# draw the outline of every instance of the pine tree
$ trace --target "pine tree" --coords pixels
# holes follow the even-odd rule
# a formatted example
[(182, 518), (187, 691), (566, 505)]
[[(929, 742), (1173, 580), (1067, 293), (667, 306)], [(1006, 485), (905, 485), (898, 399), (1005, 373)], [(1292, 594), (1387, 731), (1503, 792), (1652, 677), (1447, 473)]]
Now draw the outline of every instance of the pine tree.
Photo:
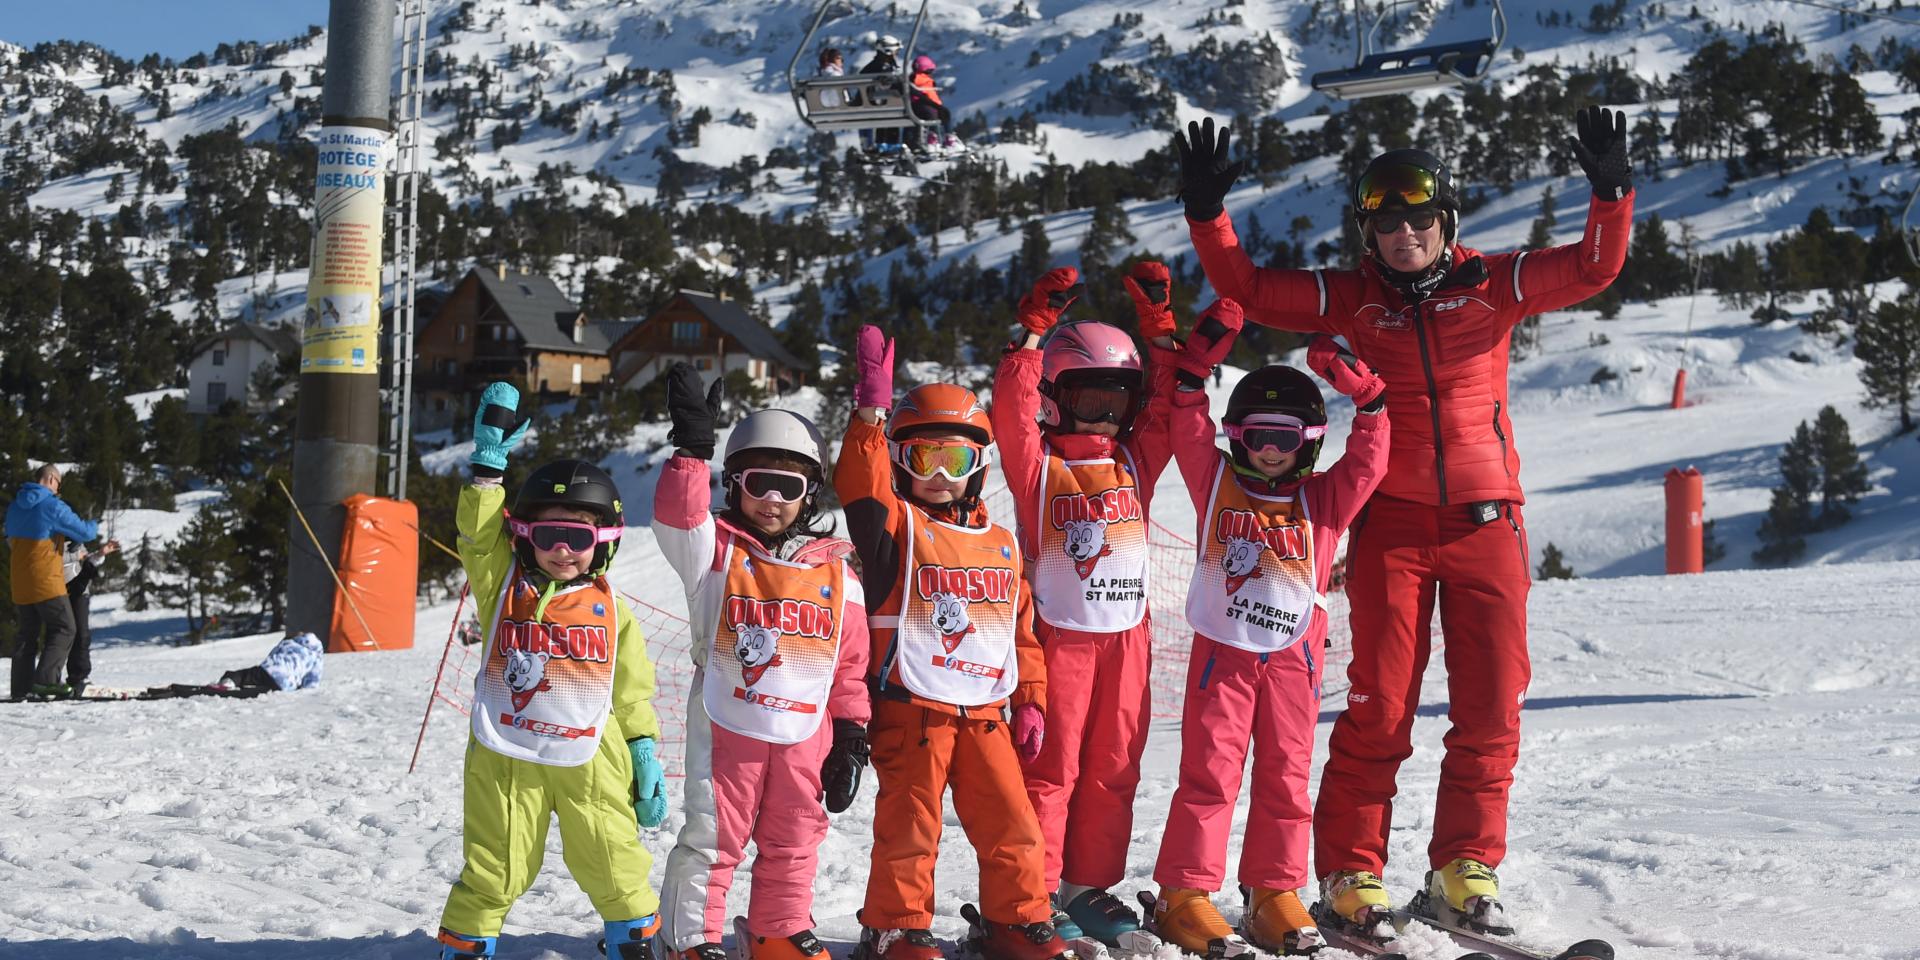
[(1544, 187), (1541, 196), (1540, 215), (1533, 221), (1525, 247), (1530, 250), (1539, 250), (1552, 246), (1551, 232), (1556, 224), (1554, 208), (1554, 196), (1551, 185)]
[(1709, 566), (1725, 557), (1727, 550), (1725, 543), (1719, 540), (1715, 532), (1715, 520), (1709, 519), (1703, 524), (1702, 539), (1702, 550), (1703, 566)]
[(1865, 363), (1859, 376), (1867, 392), (1866, 403), (1871, 408), (1896, 408), (1899, 414), (1901, 434), (1914, 430), (1913, 408), (1920, 385), (1920, 296), (1911, 286), (1896, 301), (1883, 303), (1863, 318), (1855, 331), (1855, 356)]
[(165, 584), (155, 591), (162, 602), (183, 610), (192, 642), (199, 642), (218, 613), (227, 609), (236, 592), (232, 577), (235, 561), (233, 540), (228, 534), (232, 521), (232, 511), (223, 502), (202, 507), (170, 547), (163, 551), (163, 564), (181, 577), (180, 581)]
[(1566, 564), (1564, 556), (1555, 543), (1549, 542), (1544, 549), (1541, 563), (1536, 571), (1536, 579), (1542, 580), (1561, 579), (1574, 579), (1576, 575), (1572, 568)]
[(1849, 425), (1841, 414), (1829, 404), (1820, 411), (1815, 422), (1821, 472), (1821, 507), (1817, 524), (1823, 528), (1838, 526), (1851, 518), (1846, 506), (1855, 503), (1871, 488), (1865, 464), (1860, 461), (1857, 448), (1851, 439)]
[(1757, 533), (1763, 546), (1752, 555), (1757, 562), (1773, 565), (1790, 563), (1806, 551), (1805, 534), (1813, 529), (1812, 498), (1819, 485), (1819, 451), (1809, 424), (1802, 420), (1779, 459), (1783, 483), (1772, 490), (1772, 501)]
[(142, 533), (138, 549), (133, 554), (124, 588), (124, 602), (127, 610), (138, 611), (146, 610), (152, 602), (155, 586), (152, 580), (154, 553), (150, 534)]

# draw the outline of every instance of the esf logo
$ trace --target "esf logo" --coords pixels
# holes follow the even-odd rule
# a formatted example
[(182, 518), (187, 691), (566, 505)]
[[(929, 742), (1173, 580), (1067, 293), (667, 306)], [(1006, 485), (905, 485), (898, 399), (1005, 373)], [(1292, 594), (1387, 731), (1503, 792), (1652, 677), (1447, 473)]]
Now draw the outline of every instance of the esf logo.
[(969, 676), (987, 679), (997, 679), (1005, 672), (998, 668), (971, 662), (952, 656), (937, 656), (932, 657), (932, 665), (944, 669), (960, 673)]

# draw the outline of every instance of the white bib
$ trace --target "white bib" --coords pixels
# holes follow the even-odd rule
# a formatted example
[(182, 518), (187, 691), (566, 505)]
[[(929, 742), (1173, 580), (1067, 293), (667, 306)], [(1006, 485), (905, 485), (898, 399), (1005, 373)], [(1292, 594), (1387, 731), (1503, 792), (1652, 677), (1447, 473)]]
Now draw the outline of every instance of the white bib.
[(906, 532), (911, 545), (896, 636), (896, 664), (903, 682), (913, 693), (932, 700), (964, 706), (986, 705), (1006, 698), (1018, 684), (1016, 633), (1018, 575), (1017, 544), (1011, 532), (998, 525), (970, 528), (935, 521), (908, 506)]
[(1110, 458), (1067, 461), (1048, 451), (1041, 486), (1037, 536), (1038, 556), (1033, 559), (1034, 598), (1038, 615), (1054, 627), (1100, 633), (1118, 633), (1139, 625), (1147, 614), (1147, 531), (1132, 458), (1122, 447), (1125, 463)]
[(538, 622), (533, 617), (541, 592), (519, 577), (517, 564), (503, 585), (482, 668), (477, 674), (471, 717), (473, 736), (484, 746), (508, 757), (547, 765), (567, 767), (582, 765), (594, 757), (610, 711), (617, 639), (617, 600), (605, 578), (554, 593)]
[(1187, 618), (1196, 631), (1212, 640), (1255, 653), (1275, 653), (1296, 643), (1309, 631), (1316, 606), (1325, 606), (1316, 584), (1311, 523), (1304, 497), (1268, 498), (1251, 494), (1238, 484), (1224, 460), (1216, 467), (1214, 489), (1205, 515), (1206, 525), (1188, 594)]
[(735, 537), (727, 558), (726, 587), (713, 644), (704, 664), (702, 692), (708, 717), (724, 729), (775, 745), (798, 743), (811, 737), (823, 721), (838, 659), (845, 599), (844, 566), (838, 559), (818, 567), (784, 561), (745, 545)]

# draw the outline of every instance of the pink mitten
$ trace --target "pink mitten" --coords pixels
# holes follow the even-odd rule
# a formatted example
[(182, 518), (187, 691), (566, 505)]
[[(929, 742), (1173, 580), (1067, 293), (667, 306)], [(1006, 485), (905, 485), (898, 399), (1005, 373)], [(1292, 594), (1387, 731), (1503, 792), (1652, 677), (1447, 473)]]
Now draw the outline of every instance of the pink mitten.
[(1020, 705), (1014, 709), (1012, 717), (1012, 734), (1017, 753), (1023, 763), (1032, 763), (1042, 752), (1045, 736), (1044, 714), (1040, 708), (1031, 703)]
[(894, 341), (873, 324), (862, 325), (857, 336), (855, 402), (857, 408), (890, 408), (893, 400)]

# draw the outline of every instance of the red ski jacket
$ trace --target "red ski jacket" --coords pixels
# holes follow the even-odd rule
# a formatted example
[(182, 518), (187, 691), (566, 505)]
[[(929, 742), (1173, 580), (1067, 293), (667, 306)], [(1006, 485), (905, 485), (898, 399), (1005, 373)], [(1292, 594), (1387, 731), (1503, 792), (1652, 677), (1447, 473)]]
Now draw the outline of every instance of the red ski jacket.
[(1240, 301), (1252, 321), (1279, 329), (1342, 335), (1354, 352), (1384, 379), (1391, 426), (1389, 467), (1378, 493), (1432, 505), (1500, 499), (1524, 502), (1507, 400), (1507, 372), (1511, 329), (1527, 316), (1572, 306), (1606, 289), (1623, 267), (1630, 233), (1633, 195), (1618, 201), (1591, 200), (1585, 233), (1578, 243), (1548, 249), (1487, 255), (1455, 244), (1449, 280), (1422, 302), (1408, 306), (1369, 256), (1358, 270), (1286, 270), (1255, 267), (1241, 245), (1225, 212), (1209, 222), (1189, 221), (1193, 243), (1206, 274), (1218, 295)]

